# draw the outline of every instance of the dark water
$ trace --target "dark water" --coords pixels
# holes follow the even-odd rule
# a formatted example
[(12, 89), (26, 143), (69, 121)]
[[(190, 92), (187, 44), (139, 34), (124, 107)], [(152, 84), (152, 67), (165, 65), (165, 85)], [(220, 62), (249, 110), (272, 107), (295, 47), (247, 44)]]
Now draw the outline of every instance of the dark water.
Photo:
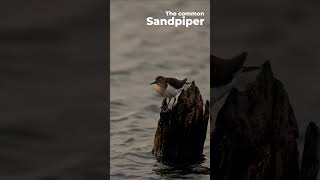
[(171, 76), (181, 79), (187, 76), (190, 81), (195, 80), (196, 84), (200, 89), (203, 99), (205, 100), (209, 99), (210, 90), (209, 87), (209, 15), (205, 26), (196, 28), (150, 27), (145, 26), (147, 16), (163, 17), (164, 10), (201, 10), (207, 13), (209, 6), (208, 1), (202, 1), (198, 2), (177, 0), (173, 1), (156, 1), (140, 0), (132, 1), (112, 0), (111, 5), (111, 85), (111, 125), (110, 129), (111, 137), (111, 150), (110, 154), (111, 162), (111, 179), (205, 179), (209, 179), (209, 175), (203, 172), (203, 169), (210, 166), (209, 149), (209, 136), (207, 136), (204, 151), (205, 161), (196, 165), (177, 167), (168, 166), (157, 162), (151, 152), (153, 145), (153, 140), (157, 125), (162, 99), (154, 91), (149, 84), (158, 75)]
[(0, 104), (0, 180), (64, 180), (105, 179), (108, 166), (106, 162), (108, 151), (107, 147), (106, 112), (107, 83), (106, 70), (106, 31), (104, 15), (106, 2), (93, 0), (89, 2), (81, 0), (64, 2), (59, 0), (53, 2), (35, 1), (31, 2), (11, 1), (1, 2), (0, 9)]
[(248, 1), (214, 1), (211, 13), (213, 21), (211, 32), (211, 37), (212, 45), (211, 49), (216, 55), (224, 57), (230, 57), (242, 51), (248, 51), (249, 55), (246, 65), (260, 65), (266, 60), (270, 60), (275, 76), (282, 81), (289, 95), (298, 123), (300, 131), (299, 143), (300, 151), (302, 148), (306, 127), (309, 122), (314, 121), (320, 127), (319, 111), (320, 107), (320, 86), (319, 82), (320, 72), (320, 50), (319, 46), (320, 38), (319, 34), (320, 30), (319, 20), (320, 10), (319, 12), (320, 4), (315, 1), (291, 1), (287, 0), (281, 1), (266, 1), (262, 0), (256, 1), (246, 0)]

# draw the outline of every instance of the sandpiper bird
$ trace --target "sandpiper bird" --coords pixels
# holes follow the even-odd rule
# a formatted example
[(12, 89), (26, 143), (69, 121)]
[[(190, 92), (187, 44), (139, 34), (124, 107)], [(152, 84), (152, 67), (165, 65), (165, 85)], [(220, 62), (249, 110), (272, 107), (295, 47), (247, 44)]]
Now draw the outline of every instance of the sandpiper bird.
[(180, 80), (174, 78), (159, 76), (157, 76), (154, 82), (153, 82), (149, 84), (154, 86), (152, 87), (162, 96), (166, 98), (169, 98), (169, 101), (167, 107), (168, 107), (172, 97), (174, 97), (174, 99), (173, 106), (177, 98), (175, 96), (182, 90), (184, 85), (189, 83), (185, 82), (187, 81), (187, 78)]
[(223, 59), (215, 56), (211, 54), (210, 57), (211, 64), (210, 77), (210, 84), (211, 88), (222, 86), (227, 84), (231, 82), (235, 74), (242, 68), (244, 63), (246, 59), (247, 54), (248, 53), (244, 52), (230, 59)]
[(243, 72), (245, 72), (255, 70), (260, 68), (258, 67), (251, 67), (243, 66), (247, 56), (247, 52), (244, 52), (238, 55), (237, 55), (230, 59), (223, 59), (215, 56), (211, 54), (210, 57), (211, 64), (210, 77), (210, 84), (211, 88), (218, 90), (220, 95), (218, 95), (212, 96), (217, 100), (213, 101), (213, 104), (223, 97), (226, 94), (231, 90), (233, 86), (232, 81), (237, 75)]

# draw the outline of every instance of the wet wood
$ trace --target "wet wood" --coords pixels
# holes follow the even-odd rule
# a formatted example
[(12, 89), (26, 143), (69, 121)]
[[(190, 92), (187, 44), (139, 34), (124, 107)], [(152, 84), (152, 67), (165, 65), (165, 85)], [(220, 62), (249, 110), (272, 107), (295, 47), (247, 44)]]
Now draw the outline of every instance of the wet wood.
[[(154, 140), (154, 146), (152, 152), (157, 158), (163, 162), (178, 163), (195, 162), (203, 159), (203, 149), (206, 136), (207, 128), (209, 117), (209, 102), (206, 100), (205, 109), (200, 91), (193, 81), (189, 88), (182, 91), (176, 103), (173, 107), (166, 110), (162, 110), (160, 113), (160, 118)], [(166, 106), (166, 101), (164, 98), (163, 102), (163, 106)]]
[(297, 143), (298, 133), (297, 122), (287, 94), (281, 82), (274, 77), (272, 72), (270, 63), (266, 61), (263, 65), (260, 72), (253, 83), (248, 84), (245, 90), (241, 91), (236, 88), (232, 89), (219, 113), (218, 113), (214, 131), (211, 138), (211, 175), (212, 179), (221, 180), (298, 180), (299, 176), (298, 155)]
[(317, 180), (318, 173), (319, 169), (319, 144), (320, 140), (319, 135), (319, 129), (316, 125), (316, 124), (312, 122), (308, 125), (305, 137), (305, 141), (303, 155), (301, 169), (301, 180)]

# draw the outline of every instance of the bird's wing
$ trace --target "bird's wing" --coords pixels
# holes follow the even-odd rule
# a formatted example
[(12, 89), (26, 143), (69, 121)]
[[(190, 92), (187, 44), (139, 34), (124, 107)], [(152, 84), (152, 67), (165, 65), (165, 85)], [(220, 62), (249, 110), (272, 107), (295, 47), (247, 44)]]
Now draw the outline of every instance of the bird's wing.
[(210, 58), (212, 63), (217, 64), (223, 64), (225, 60), (222, 59), (212, 54), (210, 54)]
[(237, 55), (230, 59), (223, 59), (216, 56), (212, 54), (210, 55), (211, 67), (210, 74), (211, 80), (210, 85), (211, 83), (211, 87), (215, 87), (227, 84), (228, 83), (232, 80), (234, 74), (242, 68), (244, 63), (246, 59), (247, 54), (248, 53), (244, 52), (238, 55)]
[(229, 61), (228, 61), (231, 67), (232, 66), (234, 69), (234, 71), (238, 71), (243, 65), (246, 59), (247, 55), (247, 54), (248, 53), (244, 52), (240, 54), (235, 56)]
[(216, 56), (212, 54), (210, 55), (211, 61), (212, 64), (218, 67), (227, 67), (231, 68), (231, 67), (239, 69), (241, 67), (242, 67), (246, 59), (247, 55), (247, 53), (246, 52), (242, 52), (242, 53), (235, 56), (230, 59), (223, 59)]
[(188, 78), (182, 79), (184, 80), (180, 80), (173, 78), (167, 78), (167, 83), (171, 86), (177, 89), (178, 89), (182, 88), (185, 83), (186, 83), (187, 79)]

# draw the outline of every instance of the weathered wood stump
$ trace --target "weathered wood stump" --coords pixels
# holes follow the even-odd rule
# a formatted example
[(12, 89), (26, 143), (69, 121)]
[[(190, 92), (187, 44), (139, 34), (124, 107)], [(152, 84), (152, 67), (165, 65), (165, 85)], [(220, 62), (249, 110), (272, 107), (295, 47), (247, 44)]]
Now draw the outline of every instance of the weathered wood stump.
[[(203, 150), (206, 134), (209, 116), (209, 103), (207, 100), (204, 108), (202, 97), (198, 88), (193, 81), (188, 90), (183, 90), (177, 100), (177, 103), (171, 108), (160, 112), (160, 118), (154, 140), (154, 146), (152, 152), (157, 158), (163, 162), (178, 163), (195, 162), (203, 159)], [(166, 105), (166, 99), (163, 100), (163, 105)]]
[(320, 151), (319, 143), (320, 139), (319, 128), (312, 122), (308, 125), (305, 137), (305, 142), (304, 146), (302, 162), (301, 171), (301, 180), (317, 180), (317, 177), (319, 169), (319, 149)]
[(298, 129), (296, 119), (287, 94), (281, 82), (274, 77), (271, 68), (270, 63), (266, 62), (262, 67), (254, 82), (248, 84), (244, 91), (240, 91), (236, 89), (232, 89), (219, 113), (218, 113), (214, 131), (211, 138), (211, 166), (212, 170), (211, 175), (212, 179), (219, 180), (299, 180), (298, 152), (297, 145)]

